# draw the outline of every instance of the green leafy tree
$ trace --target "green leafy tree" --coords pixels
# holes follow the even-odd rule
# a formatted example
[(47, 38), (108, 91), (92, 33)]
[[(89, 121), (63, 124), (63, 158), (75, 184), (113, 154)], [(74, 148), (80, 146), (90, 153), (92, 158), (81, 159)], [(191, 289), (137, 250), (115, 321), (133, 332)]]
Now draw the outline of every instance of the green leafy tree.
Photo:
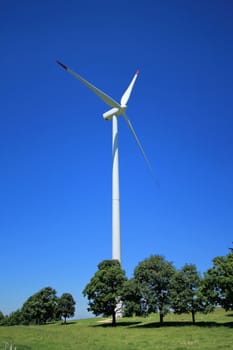
[(57, 314), (64, 318), (64, 322), (66, 325), (66, 319), (71, 317), (74, 316), (75, 312), (75, 305), (76, 303), (73, 297), (70, 293), (63, 293), (61, 297), (58, 299), (57, 306)]
[(22, 311), (23, 318), (25, 324), (32, 324), (30, 323), (39, 324), (43, 324), (49, 321), (52, 321), (56, 319), (57, 299), (56, 293), (55, 289), (49, 287), (45, 287), (38, 292), (28, 298), (28, 300), (23, 304)]
[(201, 293), (208, 301), (214, 305), (219, 305), (227, 311), (229, 310), (233, 310), (233, 255), (232, 248), (230, 248), (230, 253), (225, 256), (218, 256), (213, 259), (213, 264), (212, 268), (208, 269), (204, 276), (203, 282), (201, 288)]
[(148, 312), (158, 312), (160, 316), (160, 323), (163, 323), (164, 316), (169, 312), (171, 303), (170, 290), (171, 288), (170, 281), (175, 272), (175, 268), (173, 267), (172, 263), (165, 260), (162, 256), (158, 255), (154, 255), (149, 258), (139, 263), (134, 272), (134, 277), (137, 282), (139, 286), (141, 295), (141, 299), (144, 303), (144, 309)]
[(1, 310), (0, 312), (0, 325), (3, 325), (4, 323), (5, 316), (4, 315)]
[(195, 323), (195, 314), (198, 312), (207, 312), (212, 310), (199, 293), (199, 289), (201, 284), (201, 279), (200, 275), (197, 270), (195, 265), (191, 264), (186, 264), (183, 268), (175, 273), (171, 281), (172, 288), (171, 289), (171, 298), (172, 300), (171, 305), (175, 313), (179, 314), (186, 313), (192, 313), (192, 322)]
[(116, 324), (115, 307), (116, 309), (117, 298), (122, 295), (122, 288), (125, 281), (126, 280), (125, 273), (121, 268), (119, 261), (115, 260), (103, 260), (98, 266), (98, 270), (91, 279), (83, 291), (83, 295), (88, 297), (89, 305), (88, 311), (92, 312), (96, 315), (112, 316), (112, 325), (115, 326)]
[(137, 282), (134, 278), (131, 279), (126, 281), (123, 286), (122, 293), (122, 300), (124, 303), (124, 316), (126, 317), (130, 317), (134, 315), (136, 316), (140, 316), (145, 314), (144, 304), (141, 296), (141, 292), (139, 286)]
[(13, 326), (23, 324), (23, 316), (21, 310), (17, 310), (9, 314), (6, 320), (6, 325), (11, 326)]

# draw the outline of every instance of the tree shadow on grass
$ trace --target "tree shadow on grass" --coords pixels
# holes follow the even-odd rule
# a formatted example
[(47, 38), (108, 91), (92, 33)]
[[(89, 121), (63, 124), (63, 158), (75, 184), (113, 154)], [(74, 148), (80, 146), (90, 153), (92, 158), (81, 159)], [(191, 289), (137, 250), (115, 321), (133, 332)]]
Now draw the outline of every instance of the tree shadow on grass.
[(100, 322), (97, 324), (92, 325), (92, 327), (100, 327), (105, 328), (122, 327), (129, 327), (133, 326), (136, 327), (137, 325), (143, 323), (140, 321), (125, 321), (127, 322), (121, 321), (117, 321), (115, 326), (113, 326), (111, 321), (107, 322), (109, 323), (104, 323)]
[(77, 324), (77, 321), (67, 321), (66, 323), (62, 322), (61, 324), (60, 322), (60, 325), (65, 326), (74, 325), (72, 324)]
[(212, 322), (195, 322), (194, 324), (191, 322), (163, 322), (162, 324), (158, 322), (153, 322), (151, 323), (145, 323), (138, 325), (133, 326), (132, 328), (161, 328), (172, 327), (176, 327), (193, 326), (206, 328), (217, 327), (224, 327), (233, 328), (233, 322), (226, 322), (222, 323)]
[(16, 348), (18, 350), (31, 350), (32, 348), (28, 346), (22, 345), (17, 345)]

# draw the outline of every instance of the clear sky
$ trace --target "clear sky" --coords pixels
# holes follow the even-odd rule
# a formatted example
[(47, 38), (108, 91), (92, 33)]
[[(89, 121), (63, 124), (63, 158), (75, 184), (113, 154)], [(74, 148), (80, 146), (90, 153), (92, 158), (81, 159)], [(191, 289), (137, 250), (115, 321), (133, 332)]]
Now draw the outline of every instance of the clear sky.
[(111, 259), (111, 122), (103, 121), (102, 114), (109, 108), (83, 85), (58, 66), (55, 61), (59, 59), (118, 101), (137, 69), (141, 71), (128, 104), (128, 114), (149, 158), (160, 184), (160, 188), (156, 187), (133, 138), (123, 119), (119, 118), (119, 139), (121, 195), (122, 265), (130, 279), (138, 262), (153, 254), (162, 254), (178, 268), (187, 263), (194, 263), (200, 272), (207, 270), (215, 256), (227, 254), (233, 238), (233, 10), (233, 2), (229, 0), (169, 0), (67, 1), (63, 0), (17, 1), (1, 1), (0, 10), (0, 122), (0, 267), (0, 309), (4, 314), (18, 309), (28, 297), (43, 287), (52, 286), (58, 293), (71, 292), (77, 302), (77, 318), (86, 316), (86, 302), (81, 293), (103, 259)]

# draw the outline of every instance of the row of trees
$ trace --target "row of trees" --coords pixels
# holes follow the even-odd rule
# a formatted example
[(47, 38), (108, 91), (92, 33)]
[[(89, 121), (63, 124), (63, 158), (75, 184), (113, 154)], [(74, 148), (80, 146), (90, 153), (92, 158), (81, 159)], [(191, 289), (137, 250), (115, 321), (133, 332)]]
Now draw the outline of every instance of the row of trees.
[[(104, 260), (98, 265), (98, 269), (82, 292), (88, 299), (89, 309), (94, 315), (112, 316), (112, 324), (116, 325), (116, 307), (120, 300), (123, 304), (123, 312), (125, 316), (140, 315), (147, 315), (153, 312), (159, 313), (161, 324), (169, 311), (179, 314), (188, 313), (192, 314), (192, 322), (195, 323), (195, 314), (199, 312), (208, 313), (218, 306), (222, 307), (226, 310), (233, 310), (233, 249), (230, 247), (230, 253), (225, 256), (219, 256), (213, 259), (213, 266), (201, 276), (194, 264), (186, 264), (178, 271), (173, 264), (160, 255), (154, 255), (139, 263), (135, 269), (133, 278), (127, 279), (124, 271), (117, 260)], [(0, 311), (0, 325), (39, 324), (64, 319), (65, 324), (67, 318), (74, 316), (75, 310), (75, 302), (71, 294), (65, 293), (59, 298), (53, 288), (47, 286), (28, 298), (20, 309), (5, 317)]]
[(192, 322), (195, 323), (195, 313), (200, 312), (207, 313), (213, 310), (216, 306), (220, 306), (227, 310), (233, 310), (233, 252), (230, 248), (230, 253), (225, 256), (220, 256), (213, 259), (213, 266), (205, 272), (203, 278), (198, 272), (195, 265), (191, 264), (186, 264), (180, 270), (176, 270), (173, 264), (160, 255), (154, 255), (139, 263), (135, 269), (133, 278), (128, 280), (118, 261), (114, 260), (105, 260), (98, 265), (98, 270), (87, 285), (83, 291), (84, 296), (87, 296), (89, 305), (88, 311), (92, 312), (96, 315), (112, 316), (112, 322), (114, 326), (116, 322), (115, 310), (117, 301), (120, 297), (124, 306), (123, 310), (125, 316), (138, 315), (146, 315), (152, 312), (157, 312), (160, 316), (160, 322), (162, 323), (167, 313), (171, 311), (178, 314), (185, 313), (190, 313), (192, 316)]
[(9, 316), (4, 316), (0, 310), (0, 325), (17, 325), (22, 324), (26, 325), (33, 324), (44, 324), (48, 322), (57, 321), (63, 318), (65, 325), (67, 318), (74, 316), (76, 303), (70, 293), (65, 293), (59, 298), (56, 293), (56, 290), (50, 287), (46, 287), (29, 297), (20, 310), (13, 312)]

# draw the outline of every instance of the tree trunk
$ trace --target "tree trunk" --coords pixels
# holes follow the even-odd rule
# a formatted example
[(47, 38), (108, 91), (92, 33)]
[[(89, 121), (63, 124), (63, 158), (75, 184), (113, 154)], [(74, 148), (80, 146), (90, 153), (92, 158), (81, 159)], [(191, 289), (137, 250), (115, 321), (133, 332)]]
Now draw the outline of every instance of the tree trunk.
[(164, 315), (161, 313), (160, 314), (160, 324), (164, 323), (163, 322)]
[(116, 325), (116, 317), (115, 310), (112, 314), (112, 326), (115, 327)]
[(195, 321), (195, 313), (192, 309), (192, 322), (194, 325)]

